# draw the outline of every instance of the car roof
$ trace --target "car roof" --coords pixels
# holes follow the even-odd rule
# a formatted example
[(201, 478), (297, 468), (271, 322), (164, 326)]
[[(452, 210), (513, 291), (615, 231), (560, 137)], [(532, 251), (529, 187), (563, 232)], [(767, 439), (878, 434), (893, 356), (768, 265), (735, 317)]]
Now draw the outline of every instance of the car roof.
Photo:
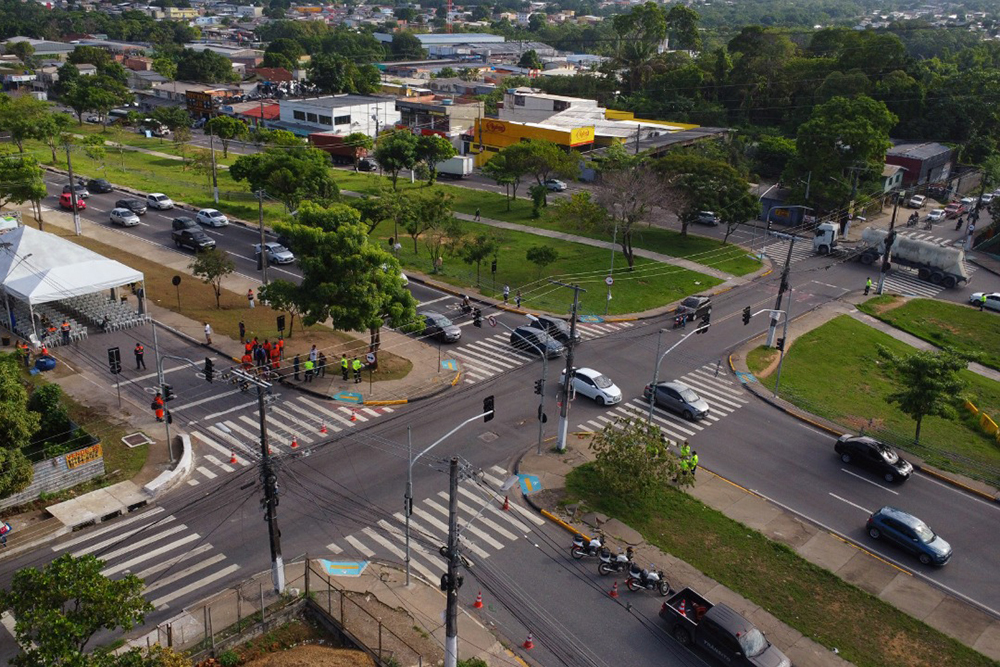
[(735, 637), (744, 634), (756, 628), (750, 621), (734, 610), (723, 603), (717, 603), (710, 608), (706, 614), (709, 617), (729, 634)]
[(689, 390), (694, 391), (689, 386), (677, 381), (665, 381), (657, 383), (659, 387), (668, 387), (674, 389), (678, 391)]
[(118, 212), (131, 215), (135, 214), (129, 209), (122, 207), (116, 207), (111, 211), (114, 212)]
[(917, 517), (896, 507), (890, 506), (883, 506), (873, 514), (883, 516), (887, 516), (903, 522), (912, 527), (917, 525), (926, 526), (926, 523)]
[(447, 317), (444, 315), (436, 311), (422, 311), (417, 314), (425, 317), (429, 316), (440, 317)]
[(220, 212), (216, 209), (212, 208), (204, 208), (199, 211), (200, 213), (213, 214), (218, 213)]
[(582, 368), (576, 368), (574, 372), (577, 375), (583, 375), (591, 378), (595, 378), (604, 375), (597, 370), (587, 367)]

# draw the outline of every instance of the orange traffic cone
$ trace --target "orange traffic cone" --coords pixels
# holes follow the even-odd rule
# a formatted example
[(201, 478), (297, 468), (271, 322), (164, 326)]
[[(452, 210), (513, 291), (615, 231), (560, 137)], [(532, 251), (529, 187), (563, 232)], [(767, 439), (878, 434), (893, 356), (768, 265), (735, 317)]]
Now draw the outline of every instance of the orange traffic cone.
[(231, 450), (231, 456), (230, 463), (233, 464), (237, 464), (238, 462), (234, 450)]
[(613, 587), (610, 592), (610, 597), (614, 598), (618, 598), (619, 597), (617, 580), (613, 583)]
[(320, 428), (319, 433), (324, 434), (326, 434), (328, 432), (326, 427), (325, 424), (326, 423), (322, 423)]
[(505, 495), (505, 499), (502, 505), (502, 510), (505, 511), (509, 511), (510, 509), (509, 500), (509, 496)]
[(478, 609), (483, 607), (482, 595), (481, 591), (479, 591), (475, 602), (473, 606)]
[(533, 649), (534, 647), (532, 633), (531, 635), (530, 631), (525, 641), (522, 645), (523, 648), (529, 650)]
[(686, 617), (686, 604), (684, 600), (682, 599), (677, 609), (678, 614), (679, 614)]
[(350, 421), (355, 422), (357, 421), (356, 413), (356, 409), (352, 409)]
[(293, 450), (294, 449), (298, 448), (297, 438), (294, 434), (290, 446)]

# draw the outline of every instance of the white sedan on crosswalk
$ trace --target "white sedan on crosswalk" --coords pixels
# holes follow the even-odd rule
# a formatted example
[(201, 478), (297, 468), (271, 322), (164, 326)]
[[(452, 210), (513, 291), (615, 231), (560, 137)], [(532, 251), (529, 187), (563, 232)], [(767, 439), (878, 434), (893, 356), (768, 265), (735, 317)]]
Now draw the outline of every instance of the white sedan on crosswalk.
[[(572, 388), (575, 392), (593, 400), (598, 406), (611, 405), (621, 402), (622, 398), (621, 390), (606, 376), (591, 368), (579, 368), (574, 371)], [(564, 369), (560, 379), (560, 384), (564, 383), (565, 371)]]

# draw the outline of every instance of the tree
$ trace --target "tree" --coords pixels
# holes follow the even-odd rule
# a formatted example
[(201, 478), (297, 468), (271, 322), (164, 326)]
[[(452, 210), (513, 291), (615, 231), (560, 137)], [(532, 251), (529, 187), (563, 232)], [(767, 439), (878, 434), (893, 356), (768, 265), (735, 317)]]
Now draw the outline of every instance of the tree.
[(178, 68), (175, 60), (167, 56), (161, 56), (153, 59), (152, 66), (153, 71), (168, 79), (173, 80), (176, 78)]
[[(374, 140), (367, 134), (359, 132), (354, 132), (345, 136), (344, 140), (344, 144), (355, 149), (362, 149), (366, 151), (371, 151), (374, 146)], [(356, 171), (357, 170), (358, 156), (358, 150), (356, 150), (353, 162)]]
[(471, 82), (478, 81), (481, 76), (481, 72), (480, 68), (468, 67), (460, 70), (458, 75), (461, 80), (467, 82)]
[(699, 14), (693, 9), (685, 5), (678, 4), (672, 6), (666, 14), (666, 19), (671, 48), (695, 51), (699, 51), (702, 45), (701, 38), (698, 28)]
[(344, 204), (335, 204), (325, 209), (311, 202), (303, 202), (297, 216), (297, 224), (276, 223), (276, 231), (290, 239), (303, 274), (300, 305), (305, 323), (310, 324), (330, 319), (335, 328), (346, 331), (369, 331), (371, 350), (379, 349), (379, 329), (386, 323), (395, 328), (412, 321), (415, 316), (415, 300), (403, 285), (398, 261), (384, 247), (371, 241), (357, 210)]
[(429, 176), (427, 185), (432, 185), (437, 178), (437, 164), (456, 155), (457, 151), (449, 140), (439, 135), (423, 135), (417, 138), (416, 149), (416, 159), (427, 165)]
[(634, 228), (640, 222), (656, 207), (660, 206), (665, 202), (662, 184), (654, 172), (647, 166), (640, 165), (632, 168), (612, 171), (602, 173), (594, 190), (594, 202), (604, 209), (606, 216), (602, 218), (591, 210), (584, 220), (589, 220), (596, 224), (597, 229), (613, 235), (616, 227), (619, 243), (630, 270), (634, 268), (634, 254), (632, 243)]
[(191, 119), (190, 115), (185, 108), (176, 106), (161, 106), (152, 111), (150, 115), (153, 119), (173, 132), (180, 128), (190, 128), (191, 124)]
[(692, 476), (682, 475), (678, 457), (671, 451), (659, 427), (640, 418), (621, 419), (609, 424), (592, 438), (590, 448), (595, 454), (593, 468), (599, 480), (602, 492), (607, 494), (638, 501), (646, 500), (665, 486), (676, 480), (683, 484), (693, 484)]
[(527, 249), (526, 254), (526, 260), (534, 264), (538, 268), (536, 279), (540, 279), (543, 271), (547, 266), (555, 262), (559, 257), (558, 252), (552, 247), (548, 245), (536, 245)]
[(458, 76), (458, 72), (453, 68), (448, 66), (443, 67), (435, 73), (432, 73), (431, 78), (452, 78)]
[(529, 17), (528, 28), (529, 32), (538, 32), (544, 29), (547, 23), (547, 18), (544, 13), (537, 12), (531, 14)]
[(896, 405), (916, 422), (914, 443), (919, 443), (922, 420), (929, 415), (952, 419), (956, 413), (955, 406), (959, 403), (966, 384), (958, 373), (967, 367), (968, 360), (949, 348), (938, 351), (918, 351), (902, 356), (895, 355), (885, 347), (879, 346), (878, 350), (879, 356), (887, 361), (898, 379), (899, 388), (885, 397), (887, 401)]
[(310, 61), (308, 72), (308, 80), (322, 92), (337, 94), (344, 93), (369, 94), (376, 92), (381, 87), (381, 77), (377, 69), (373, 65), (365, 64), (359, 66), (345, 56), (335, 55), (319, 54)]
[(0, 593), (0, 606), (11, 611), (15, 619), (14, 633), (23, 653), (10, 660), (17, 667), (49, 667), (87, 665), (86, 647), (93, 637), (102, 630), (112, 631), (118, 628), (128, 631), (143, 622), (146, 614), (153, 610), (153, 606), (142, 595), (143, 581), (131, 573), (114, 581), (100, 574), (105, 563), (90, 554), (76, 558), (69, 554), (64, 554), (41, 569), (28, 567), (18, 570), (13, 577), (10, 590)]
[(403, 226), (413, 241), (415, 255), (417, 251), (417, 241), (420, 235), (430, 230), (444, 227), (454, 220), (452, 204), (454, 197), (440, 190), (424, 194), (411, 194), (405, 204), (410, 214), (403, 219)]
[(27, 67), (31, 67), (34, 61), (35, 48), (26, 40), (6, 45), (5, 48), (7, 52), (12, 54)]
[(399, 60), (421, 60), (426, 58), (426, 52), (417, 36), (413, 33), (409, 31), (402, 31), (394, 34), (390, 47), (390, 52), (394, 59)]
[(225, 277), (235, 272), (236, 267), (234, 261), (226, 251), (213, 247), (208, 249), (200, 251), (189, 266), (195, 276), (201, 278), (204, 283), (212, 286), (218, 309), (221, 309), (222, 282)]
[(392, 130), (382, 134), (375, 142), (374, 157), (381, 168), (389, 174), (392, 182), (393, 190), (397, 190), (397, 180), (400, 171), (404, 169), (412, 169), (417, 161), (417, 137), (408, 130)]
[(224, 158), (228, 158), (228, 147), (231, 140), (243, 138), (247, 135), (248, 130), (246, 124), (236, 118), (228, 116), (216, 116), (205, 123), (204, 129), (205, 133), (213, 135), (220, 139), (223, 147), (224, 154)]
[(22, 95), (12, 99), (8, 95), (0, 93), (0, 131), (6, 131), (20, 152), (24, 154), (24, 140), (38, 137), (38, 126), (50, 112), (48, 103), (37, 99), (29, 95)]
[(172, 142), (176, 151), (179, 153), (182, 160), (182, 169), (187, 167), (186, 156), (188, 145), (192, 138), (193, 134), (189, 127), (183, 126), (173, 130), (172, 135)]
[(50, 113), (39, 119), (35, 127), (34, 137), (43, 141), (47, 144), (51, 151), (53, 165), (57, 162), (57, 157), (56, 152), (58, 147), (64, 144), (64, 137), (68, 132), (73, 120), (71, 116), (65, 113), (59, 112), (55, 113)]
[(518, 63), (518, 66), (523, 68), (538, 69), (543, 69), (543, 64), (535, 49), (531, 49), (523, 53)]
[(612, 20), (612, 26), (616, 37), (613, 60), (616, 66), (624, 70), (624, 83), (627, 95), (642, 89), (651, 71), (650, 62), (657, 54), (668, 33), (668, 25), (665, 10), (654, 2), (647, 2), (641, 5), (635, 6), (627, 13), (615, 15)]
[(460, 255), (467, 263), (476, 265), (477, 273), (477, 288), (481, 283), (481, 264), (483, 260), (492, 255), (499, 249), (499, 242), (490, 234), (482, 233), (466, 239), (463, 243), (460, 250)]
[(43, 385), (34, 389), (31, 394), (27, 404), (27, 409), (39, 415), (40, 425), (39, 429), (33, 436), (33, 442), (56, 442), (67, 437), (72, 429), (72, 424), (67, 410), (62, 400), (63, 396), (61, 386), (53, 383)]
[[(288, 313), (290, 318), (288, 338), (292, 337), (294, 329), (294, 323), (297, 316), (301, 316), (302, 311), (300, 304), (303, 298), (300, 286), (290, 281), (282, 279), (276, 279), (266, 285), (262, 285), (258, 291), (258, 297), (261, 303), (266, 305), (274, 310)], [(304, 329), (301, 325), (301, 317), (300, 318), (300, 328), (304, 333)]]
[(232, 62), (226, 57), (208, 49), (199, 52), (192, 49), (185, 49), (178, 54), (176, 76), (178, 80), (206, 83), (234, 82), (238, 77), (232, 66)]
[[(544, 186), (544, 182), (556, 176), (573, 179), (579, 177), (581, 157), (577, 151), (565, 151), (553, 142), (540, 140), (527, 143), (528, 148), (526, 165), (529, 173), (535, 177), (537, 185)], [(542, 199), (543, 206), (547, 203), (545, 198), (548, 191), (547, 187), (543, 192)]]
[(0, 498), (6, 498), (27, 488), (33, 480), (33, 468), (23, 451), (39, 428), (40, 418), (38, 414), (27, 409), (28, 394), (20, 375), (20, 363), (16, 354), (5, 354), (0, 357)]
[(511, 200), (516, 200), (518, 188), (524, 176), (531, 173), (533, 156), (533, 151), (529, 143), (519, 142), (503, 148), (484, 165), (482, 170), (485, 175), (493, 180), (499, 185), (506, 186), (510, 194), (507, 200), (507, 209), (510, 210)]
[(776, 177), (781, 175), (787, 164), (796, 154), (795, 141), (778, 135), (764, 135), (758, 139), (752, 150), (752, 156), (754, 160), (754, 168), (756, 172), (765, 177)]
[(301, 145), (291, 147), (269, 148), (262, 152), (241, 156), (235, 160), (229, 170), (232, 178), (237, 181), (246, 181), (253, 191), (264, 190), (281, 201), (289, 212), (296, 210), (302, 200), (311, 199), (321, 203), (329, 203), (339, 199), (339, 190), (329, 167), (329, 159), (326, 153), (318, 149)]
[(41, 207), (41, 202), (47, 195), (42, 169), (34, 158), (26, 155), (0, 155), (0, 207), (9, 203), (20, 204), (31, 201), (34, 215), (41, 231), (43, 225)]
[(106, 170), (106, 165), (107, 149), (104, 137), (97, 135), (88, 135), (82, 139), (80, 143), (86, 156), (92, 160), (99, 163), (102, 170)]
[[(296, 68), (299, 60), (306, 52), (302, 45), (295, 39), (282, 37), (274, 40), (269, 43), (264, 55), (264, 67), (287, 67), (290, 71)], [(280, 60), (287, 64), (271, 64), (276, 62), (275, 56), (280, 56)]]

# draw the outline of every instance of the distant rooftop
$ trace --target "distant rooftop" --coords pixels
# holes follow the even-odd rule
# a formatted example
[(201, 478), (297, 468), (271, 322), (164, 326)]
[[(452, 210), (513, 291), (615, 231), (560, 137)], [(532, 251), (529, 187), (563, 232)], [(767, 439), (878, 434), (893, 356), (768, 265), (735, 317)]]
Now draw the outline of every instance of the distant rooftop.
[[(503, 36), (484, 33), (425, 33), (414, 34), (420, 41), (423, 47), (442, 45), (452, 45), (476, 43), (502, 43), (506, 41)], [(385, 43), (391, 43), (394, 34), (375, 32), (374, 37), (379, 41)]]
[(926, 143), (905, 143), (894, 146), (887, 151), (887, 155), (892, 156), (921, 160), (936, 156), (953, 150), (942, 144), (934, 142), (928, 142)]
[(332, 108), (361, 105), (382, 104), (389, 104), (395, 101), (389, 98), (351, 94), (342, 94), (310, 98), (285, 100), (289, 103), (299, 106), (314, 107), (321, 110), (328, 110)]

